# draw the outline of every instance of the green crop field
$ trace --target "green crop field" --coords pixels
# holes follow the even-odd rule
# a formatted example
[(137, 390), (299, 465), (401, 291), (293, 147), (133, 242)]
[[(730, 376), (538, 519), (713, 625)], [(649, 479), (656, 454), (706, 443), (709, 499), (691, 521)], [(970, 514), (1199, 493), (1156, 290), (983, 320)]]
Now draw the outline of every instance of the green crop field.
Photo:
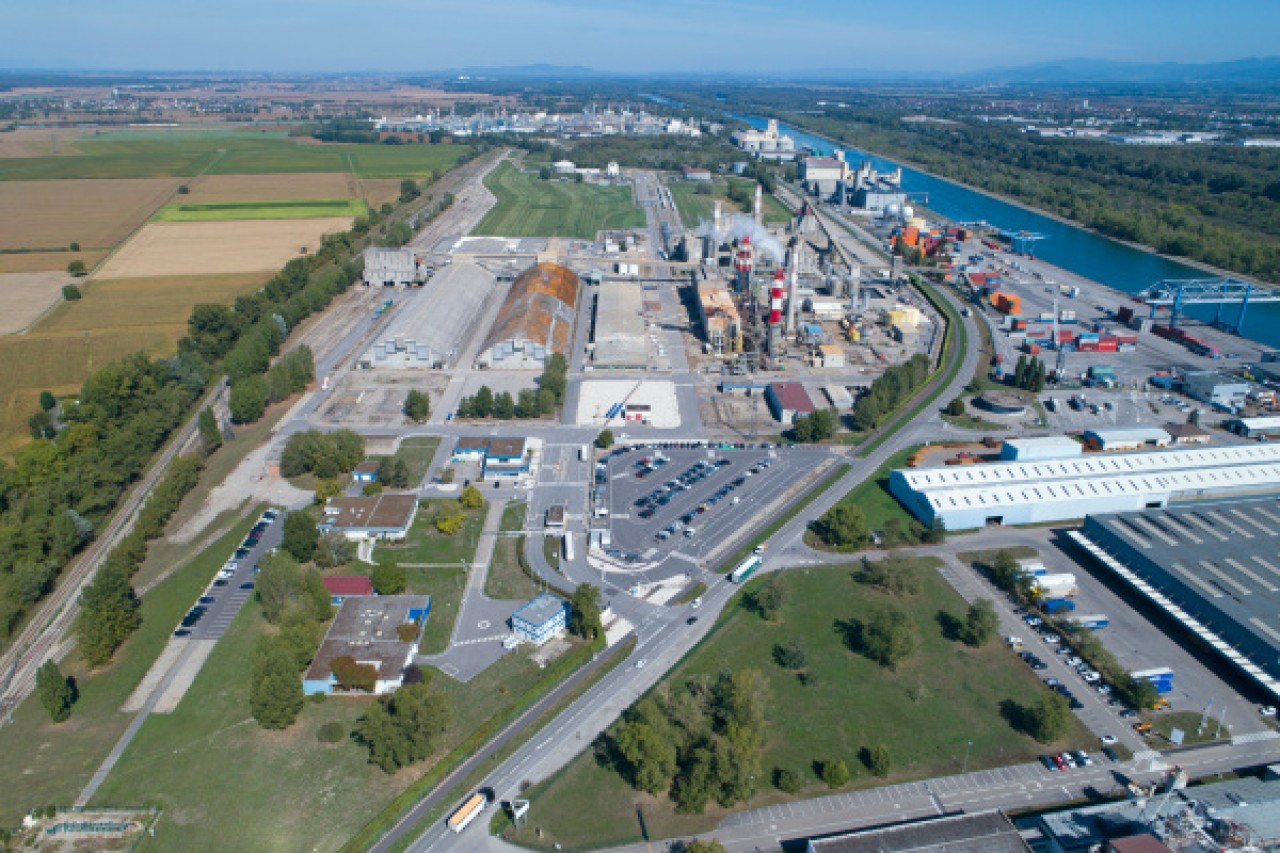
[(161, 208), (154, 216), (154, 221), (175, 222), (196, 222), (242, 220), (300, 219), (364, 216), (368, 214), (368, 207), (362, 199), (323, 199), (316, 200), (258, 201), (199, 203), (171, 203)]
[(644, 227), (645, 215), (634, 203), (630, 189), (626, 187), (604, 187), (559, 180), (542, 181), (536, 174), (522, 173), (509, 163), (503, 162), (484, 181), (497, 198), (497, 203), (475, 228), (471, 234), (513, 237), (559, 237), (593, 239), (599, 230)]
[(469, 150), (466, 146), (447, 144), (370, 145), (343, 144), (319, 144), (280, 137), (277, 133), (248, 132), (226, 135), (162, 134), (153, 131), (141, 136), (107, 135), (82, 139), (72, 145), (79, 155), (0, 159), (0, 180), (41, 180), (86, 178), (189, 177), (201, 174), (261, 174), (323, 172), (351, 173), (362, 179), (422, 177), (448, 169)]
[[(746, 179), (727, 179), (717, 178), (709, 183), (682, 181), (671, 182), (669, 186), (683, 225), (695, 229), (701, 221), (712, 221), (714, 201), (718, 199), (722, 202), (722, 215), (727, 216), (752, 212), (748, 208), (744, 209), (728, 198), (727, 193), (729, 187), (728, 180), (750, 192), (754, 192), (754, 182)], [(763, 196), (763, 218), (766, 224), (787, 223), (790, 219), (790, 212), (771, 193)], [(704, 194), (698, 193), (699, 187), (708, 187), (711, 192)]]
[[(656, 691), (673, 690), (727, 670), (754, 669), (763, 675), (767, 693), (765, 742), (761, 765), (768, 779), (757, 780), (757, 795), (745, 808), (830, 792), (815, 774), (815, 763), (842, 758), (854, 775), (850, 786), (863, 788), (961, 772), (969, 741), (969, 771), (1027, 761), (1051, 749), (1078, 748), (1097, 743), (1073, 716), (1068, 736), (1058, 744), (1043, 745), (1014, 730), (1006, 716), (1009, 707), (1031, 705), (1047, 689), (998, 639), (976, 649), (948, 638), (941, 627), (948, 617), (962, 618), (967, 605), (927, 562), (925, 587), (919, 595), (895, 599), (854, 579), (852, 566), (791, 569), (781, 575), (786, 597), (778, 620), (770, 623), (744, 605), (741, 595), (730, 604), (713, 632), (662, 680)], [(559, 774), (529, 792), (541, 838), (526, 828), (516, 838), (527, 846), (548, 847), (559, 841), (567, 850), (639, 841), (636, 807), (640, 804), (651, 839), (711, 830), (727, 812), (713, 805), (701, 816), (677, 815), (669, 798), (636, 793), (616, 771), (599, 766), (593, 750), (586, 750)], [(866, 618), (873, 608), (891, 601), (906, 612), (918, 636), (918, 649), (895, 670), (886, 669), (850, 649), (840, 625)], [(800, 638), (807, 648), (806, 682), (774, 662), (773, 647)], [(885, 779), (873, 776), (861, 759), (862, 749), (884, 743), (892, 756), (892, 773)], [(770, 782), (777, 767), (798, 773), (805, 788), (793, 798), (773, 788)], [(769, 580), (766, 576), (747, 584), (747, 593)]]

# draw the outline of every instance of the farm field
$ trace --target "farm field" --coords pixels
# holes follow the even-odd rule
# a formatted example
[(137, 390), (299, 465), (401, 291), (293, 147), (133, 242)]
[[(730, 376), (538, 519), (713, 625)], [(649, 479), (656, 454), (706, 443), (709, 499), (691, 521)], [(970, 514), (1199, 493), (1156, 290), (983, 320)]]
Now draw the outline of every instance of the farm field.
[(324, 172), (310, 173), (250, 175), (203, 175), (188, 182), (190, 192), (178, 200), (184, 203), (199, 203), (352, 198), (358, 194), (354, 178), (350, 174)]
[(164, 206), (154, 216), (156, 222), (219, 222), (223, 221), (309, 219), (364, 216), (369, 211), (362, 199), (296, 199), (288, 200), (202, 202), (175, 202)]
[(61, 287), (73, 279), (68, 273), (56, 271), (14, 273), (0, 274), (0, 303), (4, 309), (0, 314), (0, 335), (8, 335), (23, 330), (61, 299)]
[(634, 203), (630, 189), (626, 187), (603, 187), (558, 180), (542, 181), (537, 174), (523, 173), (508, 162), (503, 162), (485, 178), (485, 185), (497, 196), (497, 203), (473, 230), (471, 234), (514, 237), (561, 237), (593, 239), (599, 230), (644, 227), (645, 215)]
[(95, 278), (82, 286), (83, 299), (73, 302), (66, 302), (56, 308), (40, 326), (38, 334), (155, 326), (179, 326), (183, 335), (192, 306), (198, 303), (230, 304), (237, 297), (257, 290), (270, 278), (270, 274), (258, 272), (217, 275), (161, 277), (121, 279)]
[(468, 150), (467, 146), (448, 144), (369, 145), (349, 144), (318, 144), (286, 138), (279, 131), (161, 132), (130, 133), (126, 131), (111, 131), (67, 144), (79, 154), (0, 158), (0, 180), (39, 180), (97, 178), (193, 177), (199, 175), (244, 175), (329, 172), (354, 174), (357, 178), (386, 178), (421, 177), (448, 169)]
[(0, 158), (39, 157), (62, 155), (73, 156), (79, 153), (69, 143), (86, 135), (89, 131), (76, 128), (20, 128), (10, 131), (0, 132)]
[(360, 189), (367, 204), (374, 209), (380, 208), (383, 203), (396, 203), (399, 197), (401, 183), (400, 179), (379, 179), (363, 180), (359, 182)]
[(69, 263), (74, 260), (81, 260), (90, 270), (106, 256), (108, 249), (84, 250), (76, 254), (68, 251), (46, 252), (0, 252), (0, 274), (11, 273), (22, 273), (48, 271), (64, 271)]
[[(780, 577), (785, 594), (778, 618), (767, 622), (745, 603), (746, 596), (773, 577), (756, 578), (726, 610), (714, 631), (658, 684), (657, 694), (705, 678), (714, 680), (721, 671), (750, 669), (762, 674), (765, 687), (765, 742), (761, 765), (768, 779), (758, 781), (756, 796), (742, 808), (825, 794), (831, 790), (815, 776), (816, 764), (841, 758), (853, 774), (849, 787), (863, 788), (959, 772), (970, 740), (969, 771), (1027, 761), (1049, 750), (1089, 746), (1088, 732), (1073, 715), (1067, 737), (1055, 745), (1042, 745), (1015, 730), (1006, 717), (1013, 706), (1030, 706), (1047, 689), (998, 639), (976, 649), (945, 636), (943, 622), (964, 617), (965, 603), (925, 559), (924, 588), (918, 595), (896, 598), (854, 580), (855, 566), (787, 569)], [(635, 808), (642, 805), (646, 829), (656, 838), (709, 830), (727, 813), (713, 804), (702, 817), (677, 815), (670, 799), (635, 792), (615, 770), (599, 766), (590, 748), (563, 770), (529, 792), (544, 835), (540, 840), (527, 828), (516, 837), (521, 843), (544, 849), (559, 841), (567, 848), (612, 845), (640, 839)], [(904, 610), (918, 637), (917, 650), (894, 670), (881, 667), (846, 644), (846, 627), (889, 602)], [(774, 647), (799, 639), (806, 647), (805, 681), (775, 661)], [(888, 746), (893, 769), (887, 778), (873, 776), (862, 759), (863, 751), (878, 743)], [(803, 789), (793, 797), (775, 789), (770, 782), (777, 767), (798, 774)], [(580, 803), (590, 800), (597, 807), (583, 811)]]
[(98, 276), (104, 278), (215, 274), (260, 271), (276, 271), (288, 260), (298, 255), (301, 245), (314, 250), (323, 234), (347, 230), (351, 224), (350, 217), (296, 220), (205, 222), (148, 223), (98, 269)]
[(128, 179), (124, 180), (71, 180), (54, 185), (43, 181), (0, 181), (0, 249), (60, 249), (76, 241), (84, 248), (102, 249), (115, 246), (173, 196), (180, 182), (172, 179)]

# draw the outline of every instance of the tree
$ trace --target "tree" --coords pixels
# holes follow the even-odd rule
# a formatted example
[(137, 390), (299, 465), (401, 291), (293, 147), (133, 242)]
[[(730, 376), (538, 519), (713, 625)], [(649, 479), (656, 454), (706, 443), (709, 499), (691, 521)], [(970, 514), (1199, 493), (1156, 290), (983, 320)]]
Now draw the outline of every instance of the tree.
[(252, 375), (232, 385), (228, 405), (232, 418), (238, 424), (252, 423), (261, 418), (266, 406), (268, 394), (265, 379), (260, 375)]
[(272, 625), (280, 623), (287, 607), (302, 595), (303, 585), (301, 567), (288, 553), (272, 553), (263, 558), (260, 564), (260, 570), (255, 582), (255, 591), (263, 610), (264, 616)]
[(595, 447), (602, 449), (608, 449), (613, 446), (615, 440), (612, 430), (606, 428), (600, 432), (595, 441)]
[(397, 457), (387, 463), (382, 464), (379, 477), (391, 488), (403, 489), (411, 487), (411, 473), (407, 463), (404, 459)]
[(108, 561), (98, 571), (94, 578), (82, 591), (80, 601), (81, 608), (77, 623), (77, 645), (82, 656), (92, 669), (110, 662), (116, 648), (141, 624), (140, 606), (123, 570), (118, 564)]
[(41, 390), (39, 397), (39, 405), (42, 410), (48, 412), (54, 409), (57, 404), (57, 399), (49, 390)]
[(31, 437), (35, 439), (46, 439), (53, 438), (57, 433), (51, 414), (43, 410), (32, 413), (27, 422)]
[(1056, 692), (1044, 692), (1027, 714), (1029, 733), (1037, 740), (1043, 743), (1050, 743), (1060, 739), (1067, 734), (1071, 712), (1067, 698)]
[(86, 264), (81, 260), (77, 259), (70, 262), (67, 267), (67, 272), (72, 275), (77, 276), (82, 276), (86, 274)]
[(892, 763), (891, 754), (888, 746), (884, 744), (877, 744), (869, 751), (869, 768), (874, 775), (881, 777), (887, 777), (891, 771)]
[(776, 768), (774, 775), (774, 783), (777, 788), (785, 793), (794, 794), (799, 792), (803, 788), (804, 784), (802, 778), (799, 773), (787, 768)]
[(852, 775), (843, 759), (824, 761), (822, 769), (822, 779), (831, 788), (838, 788), (848, 784)]
[(795, 670), (803, 669), (807, 663), (807, 650), (803, 639), (797, 637), (785, 644), (775, 644), (773, 652), (775, 661), (784, 668)]
[(206, 407), (200, 411), (197, 423), (199, 433), (201, 437), (204, 453), (209, 456), (218, 449), (223, 442), (223, 434), (211, 409)]
[(378, 671), (376, 667), (366, 664), (359, 664), (351, 655), (343, 655), (334, 658), (331, 662), (331, 671), (335, 678), (337, 687), (341, 690), (349, 692), (357, 690), (372, 693), (376, 686)]
[(954, 417), (959, 417), (965, 415), (966, 409), (964, 400), (960, 397), (955, 397), (949, 404), (945, 413)]
[(354, 730), (355, 737), (370, 749), (370, 761), (389, 773), (425, 758), (435, 751), (440, 737), (451, 721), (452, 713), (447, 697), (430, 689), (429, 682), (424, 681), (402, 687), (373, 705), (357, 720)]
[(465, 510), (475, 510), (480, 508), (484, 504), (483, 496), (479, 489), (473, 485), (467, 485), (462, 491), (459, 496), (458, 502)]
[(40, 703), (55, 724), (64, 721), (70, 716), (76, 693), (73, 680), (63, 675), (56, 663), (50, 658), (37, 670), (36, 688)]
[(549, 167), (543, 166), (539, 171), (539, 179), (545, 181), (549, 181), (552, 177), (552, 172)]
[(82, 299), (82, 294), (80, 288), (73, 284), (63, 285), (61, 292), (63, 299), (67, 301), (76, 301)]
[(371, 578), (374, 589), (380, 595), (395, 595), (404, 592), (407, 585), (407, 579), (405, 570), (396, 564), (390, 563), (379, 563), (372, 569)]
[(590, 583), (582, 583), (576, 589), (571, 599), (570, 630), (575, 634), (585, 639), (594, 639), (602, 630), (601, 614), (603, 609), (600, 589)]
[(297, 659), (287, 640), (281, 636), (264, 635), (259, 638), (254, 649), (250, 687), (250, 707), (252, 715), (261, 727), (268, 729), (284, 729), (292, 724), (303, 707), (304, 695), (297, 668)]
[(316, 522), (310, 514), (304, 511), (295, 511), (287, 514), (284, 521), (281, 547), (300, 562), (309, 562), (315, 554), (319, 538), (319, 530)]
[(482, 385), (471, 399), (472, 405), (473, 415), (478, 418), (488, 418), (493, 413), (494, 399), (493, 392), (486, 385)]
[(648, 723), (636, 720), (623, 723), (613, 741), (618, 752), (628, 765), (633, 786), (639, 789), (655, 795), (661, 794), (669, 788), (677, 766), (677, 754), (674, 742), (667, 732), (657, 730)]
[(523, 419), (532, 419), (537, 418), (542, 414), (538, 402), (537, 391), (530, 389), (522, 389), (518, 393), (515, 410), (515, 417)]
[(990, 599), (980, 598), (969, 607), (965, 617), (962, 635), (964, 642), (971, 646), (980, 647), (989, 642), (997, 634), (999, 627), (999, 618), (993, 603)]
[(449, 502), (442, 505), (435, 519), (434, 523), (438, 531), (446, 535), (452, 535), (461, 530), (465, 523), (465, 518), (458, 503)]
[(515, 416), (515, 403), (510, 393), (506, 391), (502, 391), (495, 396), (494, 400), (492, 413), (495, 418), (504, 420), (511, 419)]
[(403, 408), (404, 414), (416, 423), (422, 423), (428, 420), (430, 416), (430, 404), (428, 395), (416, 389), (412, 389), (407, 393)]
[(767, 621), (775, 621), (786, 599), (785, 590), (781, 582), (781, 577), (776, 575), (751, 593), (751, 603), (755, 610)]
[(715, 839), (707, 840), (695, 839), (684, 846), (684, 853), (726, 853), (726, 849), (722, 843)]
[(916, 595), (923, 591), (925, 574), (920, 563), (907, 555), (894, 553), (876, 561), (864, 558), (856, 577), (859, 582), (876, 587), (894, 596), (905, 596)]
[(908, 616), (902, 609), (891, 605), (876, 608), (860, 627), (860, 643), (863, 654), (881, 665), (892, 669), (916, 650), (917, 636)]
[(813, 523), (813, 531), (826, 545), (852, 550), (856, 550), (868, 544), (871, 539), (862, 510), (857, 505), (841, 503), (835, 505)]
[(344, 565), (352, 561), (355, 555), (355, 544), (341, 533), (329, 532), (320, 536), (314, 556), (314, 561), (318, 567), (327, 569)]

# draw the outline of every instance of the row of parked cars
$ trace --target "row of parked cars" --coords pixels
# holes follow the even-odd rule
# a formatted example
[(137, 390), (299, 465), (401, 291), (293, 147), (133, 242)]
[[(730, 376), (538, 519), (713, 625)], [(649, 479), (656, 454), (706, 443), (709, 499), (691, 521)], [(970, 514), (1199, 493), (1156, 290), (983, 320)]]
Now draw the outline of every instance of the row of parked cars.
[(682, 492), (690, 489), (695, 485), (708, 477), (722, 466), (729, 464), (728, 460), (720, 460), (716, 463), (697, 462), (676, 478), (668, 481), (651, 492), (636, 499), (633, 505), (639, 509), (638, 516), (647, 519), (653, 516), (659, 507), (666, 506)]
[[(216, 603), (219, 590), (229, 586), (240, 566), (240, 562), (248, 558), (252, 551), (259, 543), (263, 534), (278, 517), (278, 510), (268, 509), (263, 513), (232, 556), (219, 571), (210, 586), (197, 602), (183, 617), (178, 628), (174, 632), (175, 637), (188, 637), (207, 612), (209, 606)], [(239, 588), (243, 590), (252, 590), (256, 584), (250, 580), (240, 583)], [(255, 564), (254, 569), (255, 575), (258, 569)]]
[(1066, 752), (1055, 754), (1043, 755), (1040, 759), (1047, 769), (1054, 771), (1061, 771), (1092, 766), (1093, 760), (1083, 749), (1073, 752)]

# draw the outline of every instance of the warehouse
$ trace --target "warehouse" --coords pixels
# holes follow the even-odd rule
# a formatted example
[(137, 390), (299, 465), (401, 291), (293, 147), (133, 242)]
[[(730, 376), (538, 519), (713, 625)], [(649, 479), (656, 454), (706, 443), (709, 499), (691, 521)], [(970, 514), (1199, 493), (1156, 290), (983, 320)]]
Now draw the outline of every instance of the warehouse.
[(795, 382), (778, 382), (769, 384), (765, 393), (767, 403), (774, 417), (785, 425), (792, 425), (796, 416), (811, 414), (816, 410), (812, 400), (802, 384)]
[(1065, 436), (1047, 436), (1043, 437), (1005, 439), (1002, 444), (1000, 460), (1025, 462), (1078, 457), (1082, 455), (1083, 447), (1079, 442)]
[(593, 358), (595, 366), (622, 369), (643, 369), (647, 363), (647, 353), (643, 312), (643, 293), (639, 285), (620, 281), (603, 281), (597, 292), (592, 340), (594, 345)]
[(848, 166), (843, 157), (843, 152), (836, 152), (836, 157), (814, 156), (804, 158), (801, 163), (800, 178), (806, 191), (823, 199), (833, 197), (848, 175)]
[(1176, 446), (1209, 444), (1212, 440), (1212, 434), (1195, 424), (1189, 423), (1166, 423), (1163, 428), (1170, 437), (1172, 444)]
[(1233, 409), (1244, 405), (1250, 388), (1249, 383), (1241, 379), (1215, 371), (1194, 371), (1186, 373), (1183, 379), (1183, 390), (1188, 396), (1205, 403)]
[(1172, 436), (1163, 428), (1135, 426), (1092, 429), (1084, 432), (1085, 441), (1094, 442), (1101, 451), (1128, 451), (1167, 447), (1172, 441)]
[(364, 250), (362, 281), (365, 286), (396, 286), (421, 285), (425, 279), (425, 269), (421, 261), (413, 250), (408, 248), (393, 248), (371, 247)]
[(373, 692), (379, 694), (392, 693), (402, 685), (404, 672), (418, 651), (421, 634), (431, 610), (431, 597), (423, 595), (390, 595), (386, 596), (347, 596), (332, 622), (312, 662), (303, 677), (304, 693), (309, 694), (329, 694), (342, 689), (334, 672), (334, 662), (347, 657), (357, 665), (374, 668)]
[(554, 637), (561, 635), (567, 630), (568, 618), (570, 607), (566, 601), (549, 593), (543, 593), (515, 611), (511, 618), (511, 625), (514, 632), (521, 640), (541, 646)]
[(579, 286), (578, 276), (565, 267), (552, 263), (539, 263), (522, 273), (514, 282), (475, 364), (480, 368), (541, 370), (552, 353), (567, 354), (570, 346)]
[(923, 853), (928, 850), (937, 853), (1029, 853), (1032, 849), (1003, 812), (993, 810), (945, 815), (891, 825), (840, 832), (806, 840), (805, 853)]
[(949, 530), (971, 529), (996, 524), (1030, 524), (1080, 519), (1091, 513), (1120, 512), (1163, 507), (1175, 500), (1196, 500), (1280, 492), (1280, 446), (1263, 444), (1254, 446), (1217, 447), (1115, 455), (1090, 454), (1073, 459), (1036, 462), (1017, 462), (893, 470), (890, 477), (891, 494), (928, 527), (940, 522)]
[(1239, 418), (1226, 421), (1224, 425), (1227, 429), (1236, 434), (1245, 437), (1263, 440), (1280, 436), (1280, 417), (1265, 417)]
[(496, 278), (485, 269), (471, 263), (453, 263), (435, 276), (426, 292), (415, 297), (402, 307), (394, 304), (389, 309), (395, 313), (391, 325), (358, 361), (360, 368), (430, 369), (449, 367), (456, 357), (464, 339), (470, 337), (483, 307), (496, 287)]
[(1280, 502), (1275, 497), (1242, 501), (1198, 503), (1159, 510), (1088, 517), (1081, 531), (1073, 531), (1073, 539), (1110, 572), (1167, 613), (1177, 623), (1274, 696), (1280, 698), (1280, 512)]

